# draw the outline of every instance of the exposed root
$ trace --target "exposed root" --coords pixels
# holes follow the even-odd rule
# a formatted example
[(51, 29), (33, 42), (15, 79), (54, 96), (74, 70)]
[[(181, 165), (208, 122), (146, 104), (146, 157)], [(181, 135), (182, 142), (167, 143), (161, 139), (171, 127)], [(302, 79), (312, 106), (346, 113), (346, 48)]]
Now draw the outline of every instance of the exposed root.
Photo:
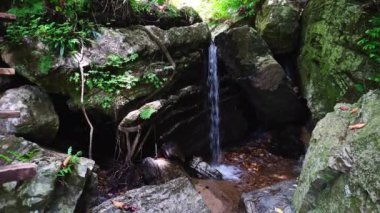
[(93, 136), (94, 128), (90, 120), (86, 111), (84, 103), (85, 81), (84, 71), (83, 64), (83, 43), (82, 41), (81, 49), (79, 57), (76, 58), (78, 63), (79, 71), (80, 69), (81, 79), (81, 96), (80, 100), (81, 104), (81, 109), (84, 116), (90, 128), (89, 139), (89, 158), (92, 159), (92, 152), (93, 140)]

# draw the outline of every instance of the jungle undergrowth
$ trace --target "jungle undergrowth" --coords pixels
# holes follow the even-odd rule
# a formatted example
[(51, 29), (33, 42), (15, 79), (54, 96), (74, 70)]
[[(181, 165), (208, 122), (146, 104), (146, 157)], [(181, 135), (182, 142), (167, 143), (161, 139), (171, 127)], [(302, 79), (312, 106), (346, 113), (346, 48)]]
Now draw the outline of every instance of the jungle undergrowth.
[[(362, 49), (369, 57), (370, 59), (379, 65), (374, 72), (376, 74), (374, 74), (366, 79), (368, 80), (374, 84), (379, 87), (380, 85), (380, 30), (380, 14), (377, 14), (370, 18), (369, 23), (370, 23), (370, 27), (365, 31), (365, 35), (361, 38), (359, 39), (357, 43)], [(366, 86), (363, 82), (362, 84), (357, 84), (355, 85), (356, 89), (360, 92), (365, 92), (366, 88)]]
[[(41, 0), (29, 0), (31, 1), (16, 0), (12, 8), (8, 12), (17, 15), (17, 21), (9, 25), (6, 32), (6, 42), (12, 45), (21, 45), (26, 41), (25, 39), (41, 41), (44, 44), (57, 55), (61, 57), (77, 52), (80, 47), (80, 41), (88, 41), (92, 38), (92, 34), (95, 24), (88, 19), (82, 18), (78, 18), (79, 14), (83, 13), (89, 8), (89, 2), (86, 0), (68, 0), (64, 1), (50, 0), (45, 1)], [(43, 67), (42, 72), (47, 72), (49, 67)], [(42, 66), (50, 64), (42, 63)]]

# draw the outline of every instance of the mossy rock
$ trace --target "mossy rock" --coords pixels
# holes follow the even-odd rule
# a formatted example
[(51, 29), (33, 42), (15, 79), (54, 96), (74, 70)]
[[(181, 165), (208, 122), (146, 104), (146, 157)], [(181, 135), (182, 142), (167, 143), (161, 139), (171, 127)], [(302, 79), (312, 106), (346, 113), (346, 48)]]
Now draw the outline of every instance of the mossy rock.
[[(45, 45), (39, 41), (26, 39), (22, 45), (8, 45), (2, 47), (1, 56), (4, 62), (15, 68), (17, 73), (50, 93), (60, 94), (69, 98), (69, 106), (75, 110), (79, 109), (81, 105), (80, 98), (80, 80), (72, 81), (74, 75), (79, 73), (78, 62), (78, 56), (85, 70), (95, 69), (99, 72), (106, 72), (113, 75), (121, 75), (129, 71), (134, 78), (140, 78), (139, 82), (129, 89), (126, 85), (117, 93), (112, 93), (96, 87), (86, 87), (84, 100), (86, 108), (90, 111), (104, 114), (112, 117), (114, 113), (113, 109), (154, 93), (165, 85), (163, 84), (158, 85), (140, 80), (145, 73), (152, 72), (162, 80), (167, 79), (175, 81), (172, 70), (166, 69), (172, 65), (164, 60), (165, 56), (161, 48), (148, 32), (152, 32), (167, 48), (176, 63), (176, 77), (186, 80), (181, 74), (187, 76), (190, 71), (196, 75), (200, 74), (191, 70), (193, 65), (202, 65), (199, 50), (208, 46), (211, 35), (207, 25), (203, 23), (199, 23), (189, 26), (172, 28), (165, 30), (152, 26), (145, 26), (116, 29), (100, 28), (96, 39), (83, 48), (83, 58), (76, 54), (60, 57), (55, 54)], [(134, 62), (129, 62), (115, 68), (106, 64), (111, 56), (117, 56), (123, 59), (131, 56), (136, 53), (138, 57)]]
[(291, 1), (274, 1), (266, 0), (261, 9), (258, 13), (256, 17), (256, 23), (255, 25), (259, 34), (266, 42), (274, 54), (279, 54), (288, 53), (294, 51), (296, 46), (299, 32), (299, 21), (301, 9), (292, 4)]
[[(319, 122), (313, 132), (308, 151), (306, 156), (296, 192), (294, 196), (294, 205), (297, 212), (380, 212), (380, 159), (379, 155), (380, 151), (380, 90), (372, 91), (365, 95), (356, 104), (339, 104), (335, 106), (335, 112), (329, 113)], [(364, 123), (365, 127), (357, 129), (350, 129), (349, 125)], [(357, 112), (350, 112), (356, 108), (360, 110)], [(347, 106), (349, 110), (344, 110)]]
[(307, 99), (315, 120), (322, 118), (327, 112), (331, 111), (337, 101), (354, 101), (360, 97), (363, 91), (355, 89), (355, 87), (364, 83), (370, 85), (366, 80), (377, 71), (379, 65), (373, 64), (357, 44), (358, 39), (363, 35), (369, 24), (368, 21), (371, 16), (371, 11), (365, 11), (363, 5), (373, 1), (331, 0), (326, 0), (320, 1), (314, 0), (310, 0), (302, 15), (302, 30), (300, 54), (298, 58), (298, 66), (303, 86), (304, 95)]

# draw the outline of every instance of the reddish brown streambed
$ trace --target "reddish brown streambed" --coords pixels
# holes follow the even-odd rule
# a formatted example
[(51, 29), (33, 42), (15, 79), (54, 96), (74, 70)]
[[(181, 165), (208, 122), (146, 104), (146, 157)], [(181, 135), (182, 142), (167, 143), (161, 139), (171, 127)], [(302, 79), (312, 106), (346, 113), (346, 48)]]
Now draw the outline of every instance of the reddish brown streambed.
[(298, 176), (297, 165), (298, 164), (296, 160), (289, 159), (274, 155), (268, 152), (266, 148), (270, 142), (269, 139), (262, 139), (251, 142), (242, 147), (232, 149), (224, 153), (223, 164), (231, 165), (239, 167), (242, 171), (242, 175), (239, 181), (226, 181), (202, 180), (194, 179), (194, 183), (198, 191), (204, 199), (208, 207), (215, 213), (230, 213), (239, 212), (238, 210), (241, 193), (248, 192), (268, 186), (285, 180), (294, 179)]
[[(285, 180), (294, 179), (298, 176), (297, 166), (298, 162), (295, 160), (285, 158), (270, 153), (267, 149), (270, 144), (270, 138), (264, 138), (257, 140), (253, 140), (245, 145), (237, 148), (227, 149), (223, 154), (223, 158), (222, 163), (228, 165), (239, 167), (242, 172), (239, 181), (221, 181), (206, 179), (193, 179), (193, 182), (198, 192), (201, 194), (209, 208), (214, 212), (221, 213), (229, 213), (238, 212), (238, 208), (241, 194), (245, 192), (250, 192)], [(128, 187), (117, 190), (111, 190), (112, 186), (109, 185), (109, 174), (105, 171), (99, 172), (99, 193), (103, 195), (103, 199), (108, 199), (126, 191)], [(141, 180), (136, 180), (135, 183), (141, 182)]]

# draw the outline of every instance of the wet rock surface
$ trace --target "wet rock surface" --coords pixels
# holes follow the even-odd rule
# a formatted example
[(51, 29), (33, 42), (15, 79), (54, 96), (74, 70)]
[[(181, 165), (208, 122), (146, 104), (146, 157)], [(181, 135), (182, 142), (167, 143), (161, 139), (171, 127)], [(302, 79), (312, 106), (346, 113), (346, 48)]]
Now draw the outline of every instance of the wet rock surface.
[(0, 110), (7, 110), (20, 111), (20, 118), (0, 119), (0, 134), (15, 134), (40, 143), (47, 143), (52, 141), (58, 132), (59, 124), (59, 118), (49, 97), (46, 93), (37, 87), (28, 85), (26, 85), (21, 87), (7, 90), (0, 99)]
[(204, 162), (202, 158), (198, 157), (194, 157), (190, 162), (189, 165), (195, 172), (198, 177), (203, 178), (209, 178), (218, 180), (222, 180), (223, 179), (223, 175), (216, 169), (206, 162)]
[(207, 206), (213, 213), (238, 213), (238, 206), (241, 193), (237, 190), (236, 186), (233, 182), (202, 179), (193, 179), (192, 181), (194, 184), (197, 191), (201, 195)]
[(296, 187), (296, 180), (287, 180), (289, 181), (284, 181), (271, 186), (267, 187), (251, 192), (242, 194), (240, 208), (241, 212), (254, 213), (276, 213), (280, 212), (287, 213), (293, 213), (294, 211), (292, 207), (292, 198), (294, 194)]
[(252, 139), (245, 145), (240, 147), (227, 150), (223, 153), (224, 157), (222, 161), (223, 164), (237, 166), (241, 171), (240, 179), (236, 181), (233, 181), (238, 191), (245, 193), (260, 189), (265, 187), (270, 186), (282, 181), (294, 179), (298, 177), (300, 164), (297, 160), (286, 158), (272, 154), (268, 151), (272, 143), (270, 136), (262, 136), (258, 139)]
[(4, 158), (0, 158), (0, 165), (27, 161), (37, 165), (37, 175), (30, 180), (26, 181), (10, 182), (0, 185), (0, 212), (33, 212), (37, 211), (50, 212), (74, 212), (77, 206), (85, 205), (85, 202), (79, 202), (82, 195), (89, 193), (90, 185), (97, 184), (91, 181), (91, 177), (95, 177), (93, 171), (95, 162), (85, 158), (80, 158), (78, 163), (72, 166), (72, 172), (64, 177), (60, 178), (56, 175), (67, 155), (44, 149), (36, 144), (14, 136), (0, 136), (0, 154), (10, 159), (6, 162)]
[(97, 213), (124, 212), (124, 210), (118, 208), (113, 204), (111, 200), (121, 202), (136, 209), (139, 212), (166, 212), (170, 213), (187, 212), (194, 212), (205, 213), (210, 211), (205, 204), (202, 198), (195, 189), (190, 180), (185, 177), (182, 177), (168, 182), (168, 183), (160, 185), (154, 185), (141, 187), (141, 188), (128, 191), (124, 194), (104, 202), (90, 211)]

